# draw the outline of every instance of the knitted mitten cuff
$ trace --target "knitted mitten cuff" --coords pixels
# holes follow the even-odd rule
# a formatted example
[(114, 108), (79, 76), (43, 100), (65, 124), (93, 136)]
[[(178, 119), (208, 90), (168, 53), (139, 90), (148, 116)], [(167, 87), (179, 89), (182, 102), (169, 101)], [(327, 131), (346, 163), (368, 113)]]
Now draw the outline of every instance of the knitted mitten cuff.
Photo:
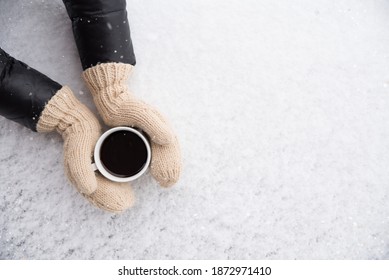
[(64, 137), (64, 134), (92, 131), (98, 133), (100, 130), (100, 126), (97, 120), (84, 104), (76, 99), (69, 87), (64, 86), (51, 98), (40, 116), (37, 126), (37, 132), (50, 132), (55, 130)]
[(85, 81), (92, 93), (94, 95), (108, 88), (112, 90), (112, 92), (118, 94), (127, 87), (127, 82), (133, 70), (133, 66), (129, 64), (119, 63), (103, 63), (87, 69), (83, 73), (83, 77)]

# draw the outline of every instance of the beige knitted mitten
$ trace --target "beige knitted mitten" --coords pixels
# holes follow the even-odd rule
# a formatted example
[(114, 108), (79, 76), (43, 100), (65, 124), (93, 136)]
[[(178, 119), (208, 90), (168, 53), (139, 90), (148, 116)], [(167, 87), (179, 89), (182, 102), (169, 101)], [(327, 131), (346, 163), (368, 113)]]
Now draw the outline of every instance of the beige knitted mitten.
[(83, 76), (93, 96), (97, 108), (105, 123), (110, 126), (133, 126), (141, 129), (147, 133), (150, 138), (152, 151), (151, 172), (154, 178), (158, 181), (161, 186), (167, 187), (172, 185), (178, 181), (181, 171), (181, 155), (178, 141), (166, 119), (153, 107), (138, 99), (130, 92), (127, 83), (133, 68), (131, 64), (115, 63), (103, 63), (90, 68), (83, 72)]
[(68, 87), (64, 86), (51, 98), (40, 116), (37, 126), (38, 132), (50, 132), (56, 130), (64, 138), (64, 161), (66, 173), (68, 178), (87, 199), (95, 205), (102, 209), (113, 212), (120, 212), (130, 207), (133, 203), (133, 198), (132, 191), (130, 186), (112, 182), (104, 178), (93, 170), (91, 163), (94, 147), (101, 133), (101, 128), (98, 121), (85, 105), (79, 102)]

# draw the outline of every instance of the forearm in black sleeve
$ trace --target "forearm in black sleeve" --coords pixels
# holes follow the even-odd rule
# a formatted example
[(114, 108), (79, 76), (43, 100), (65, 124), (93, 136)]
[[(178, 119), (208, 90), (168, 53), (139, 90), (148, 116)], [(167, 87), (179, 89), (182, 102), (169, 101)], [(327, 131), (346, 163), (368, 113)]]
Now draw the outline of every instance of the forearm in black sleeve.
[(120, 62), (135, 65), (136, 62), (131, 39), (126, 7), (126, 0), (63, 0), (72, 23), (72, 27), (74, 36), (79, 53), (83, 69), (85, 70), (100, 63), (115, 62)]
[(41, 73), (22, 62), (17, 60), (9, 55), (4, 50), (0, 48), (0, 114), (6, 118), (16, 122), (35, 131), (40, 116), (46, 104), (56, 93), (62, 86)]

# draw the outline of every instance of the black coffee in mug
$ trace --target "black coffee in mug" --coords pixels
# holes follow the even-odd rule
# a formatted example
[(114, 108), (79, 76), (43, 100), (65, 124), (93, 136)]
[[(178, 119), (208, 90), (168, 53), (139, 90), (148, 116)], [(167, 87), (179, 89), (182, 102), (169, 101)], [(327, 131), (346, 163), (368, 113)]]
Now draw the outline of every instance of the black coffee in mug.
[(143, 140), (136, 134), (127, 130), (120, 130), (114, 132), (106, 137), (102, 143), (100, 150), (100, 159), (102, 164), (107, 171), (114, 176), (124, 178), (134, 176), (142, 170), (147, 162), (148, 154), (147, 148)]

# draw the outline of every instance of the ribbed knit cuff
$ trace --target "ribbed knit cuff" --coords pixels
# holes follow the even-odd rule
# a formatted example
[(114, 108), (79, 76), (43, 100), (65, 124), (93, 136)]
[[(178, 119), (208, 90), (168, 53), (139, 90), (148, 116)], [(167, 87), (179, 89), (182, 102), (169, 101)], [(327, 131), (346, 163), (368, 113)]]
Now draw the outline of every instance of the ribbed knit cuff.
[(62, 135), (64, 133), (82, 131), (99, 131), (100, 126), (97, 120), (85, 105), (82, 104), (73, 94), (70, 88), (66, 86), (64, 86), (53, 96), (45, 107), (39, 119), (37, 126), (37, 132), (50, 132), (55, 130)]
[(125, 86), (130, 76), (133, 69), (133, 65), (129, 64), (119, 63), (103, 63), (90, 68), (89, 68), (83, 72), (83, 77), (93, 95), (98, 94), (100, 91), (109, 87)]

